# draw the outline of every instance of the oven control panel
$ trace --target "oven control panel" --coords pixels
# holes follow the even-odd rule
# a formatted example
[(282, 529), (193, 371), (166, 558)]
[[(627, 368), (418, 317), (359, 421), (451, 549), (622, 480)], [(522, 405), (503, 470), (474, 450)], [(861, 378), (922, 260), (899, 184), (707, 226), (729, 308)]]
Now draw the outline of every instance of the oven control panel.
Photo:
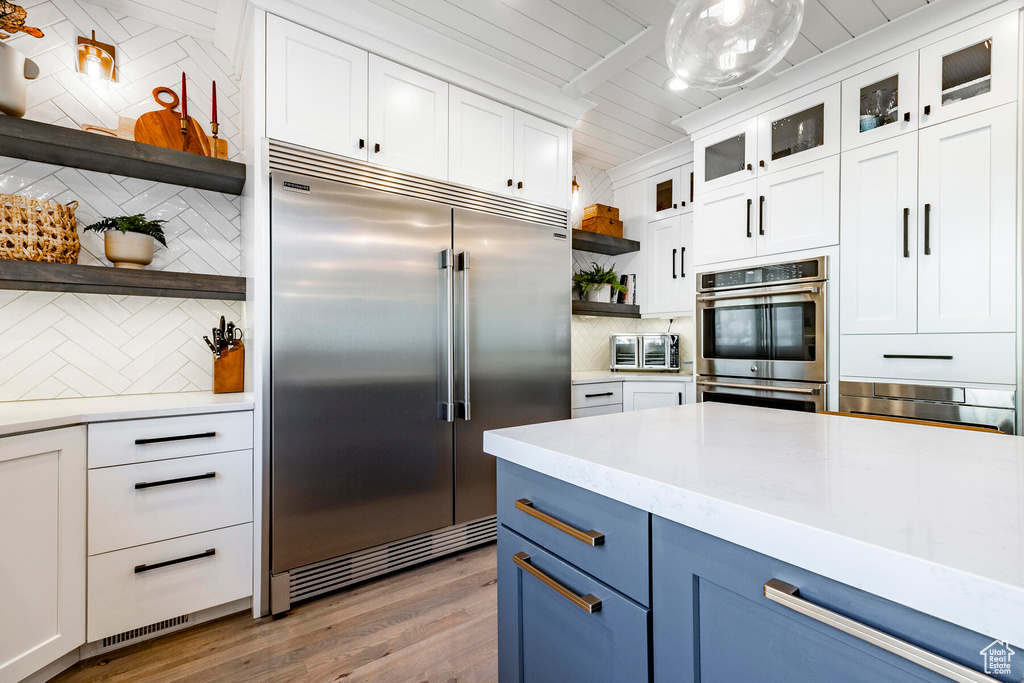
[(802, 261), (767, 265), (749, 268), (702, 274), (700, 285), (701, 291), (705, 291), (747, 286), (817, 279), (823, 279), (822, 266), (822, 259), (812, 259)]

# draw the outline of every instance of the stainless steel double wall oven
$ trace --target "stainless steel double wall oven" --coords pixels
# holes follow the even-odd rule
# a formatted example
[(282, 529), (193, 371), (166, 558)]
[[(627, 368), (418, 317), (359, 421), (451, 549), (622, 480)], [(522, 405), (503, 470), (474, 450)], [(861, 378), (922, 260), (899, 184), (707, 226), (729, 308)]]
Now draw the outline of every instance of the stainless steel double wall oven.
[(742, 404), (811, 412), (826, 410), (828, 372), (827, 351), (828, 289), (828, 256), (797, 261), (706, 273), (698, 275), (696, 360), (698, 401)]

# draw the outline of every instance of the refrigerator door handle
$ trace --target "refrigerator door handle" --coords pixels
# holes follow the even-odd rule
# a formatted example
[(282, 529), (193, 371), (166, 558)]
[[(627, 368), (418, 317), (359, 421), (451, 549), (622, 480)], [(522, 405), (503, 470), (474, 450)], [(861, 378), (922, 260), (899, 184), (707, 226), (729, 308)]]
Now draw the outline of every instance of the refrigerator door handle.
[(456, 403), (457, 417), (467, 421), (471, 419), (470, 386), (470, 354), (468, 345), (469, 339), (468, 329), (469, 325), (469, 281), (470, 255), (468, 251), (458, 252), (456, 268), (462, 273), (462, 345), (461, 349), (462, 359), (462, 400)]
[(445, 271), (445, 321), (444, 338), (441, 346), (444, 354), (444, 373), (446, 385), (446, 391), (444, 401), (438, 403), (438, 418), (453, 423), (455, 418), (454, 401), (454, 307), (453, 298), (454, 276), (454, 262), (452, 249), (446, 249), (438, 253), (438, 262), (439, 270)]

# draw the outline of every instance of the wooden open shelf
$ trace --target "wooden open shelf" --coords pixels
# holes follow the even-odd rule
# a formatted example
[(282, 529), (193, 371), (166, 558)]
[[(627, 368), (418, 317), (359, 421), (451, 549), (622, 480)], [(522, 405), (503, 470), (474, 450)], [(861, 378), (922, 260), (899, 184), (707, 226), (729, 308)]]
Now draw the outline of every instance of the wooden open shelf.
[(641, 318), (640, 307), (635, 305), (590, 302), (584, 301), (573, 300), (572, 305), (572, 315), (579, 315), (629, 318)]
[(96, 266), (72, 265), (10, 260), (0, 260), (0, 289), (131, 295), (201, 299), (246, 300), (246, 278), (238, 277), (162, 271), (138, 270)]
[(242, 192), (246, 176), (243, 164), (160, 147), (30, 120), (0, 115), (0, 155), (27, 160), (131, 177), (238, 195)]
[(594, 233), (576, 229), (572, 231), (572, 249), (608, 255), (617, 255), (640, 251), (640, 245), (639, 241)]

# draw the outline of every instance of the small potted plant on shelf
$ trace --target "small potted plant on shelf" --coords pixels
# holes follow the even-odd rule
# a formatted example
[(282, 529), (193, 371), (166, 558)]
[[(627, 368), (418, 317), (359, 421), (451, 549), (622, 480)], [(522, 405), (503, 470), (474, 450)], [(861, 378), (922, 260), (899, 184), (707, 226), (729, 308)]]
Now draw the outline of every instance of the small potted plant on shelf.
[(166, 239), (162, 226), (165, 220), (147, 220), (143, 213), (129, 216), (108, 217), (88, 226), (85, 230), (104, 234), (105, 256), (118, 268), (142, 269), (152, 262), (156, 241), (166, 248)]
[(573, 275), (574, 290), (578, 293), (581, 298), (591, 302), (611, 303), (613, 290), (625, 293), (626, 289), (619, 281), (619, 277), (616, 273), (614, 264), (606, 270), (592, 261), (590, 269), (582, 271)]

